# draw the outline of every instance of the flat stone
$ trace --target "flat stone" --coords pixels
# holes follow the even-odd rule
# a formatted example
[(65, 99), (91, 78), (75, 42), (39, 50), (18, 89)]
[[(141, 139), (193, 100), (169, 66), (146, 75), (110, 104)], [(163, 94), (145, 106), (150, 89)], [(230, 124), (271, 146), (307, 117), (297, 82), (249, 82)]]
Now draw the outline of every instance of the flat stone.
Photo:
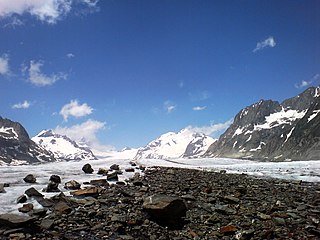
[(23, 204), (23, 206), (19, 208), (18, 209), (19, 212), (26, 213), (31, 211), (31, 209), (32, 211), (34, 207), (33, 204), (29, 203), (27, 204)]
[(229, 226), (224, 226), (220, 228), (220, 233), (225, 234), (225, 235), (228, 234), (232, 234), (236, 232), (238, 230), (237, 227), (236, 227), (232, 225), (227, 225)]
[(30, 188), (25, 191), (25, 194), (29, 197), (43, 197), (44, 195), (39, 192), (33, 187)]
[(127, 168), (126, 167), (125, 172), (134, 172), (136, 170), (133, 168)]
[(264, 214), (260, 212), (258, 212), (257, 215), (257, 217), (261, 219), (262, 220), (270, 220), (271, 218), (271, 216), (269, 215)]
[(59, 213), (62, 214), (67, 214), (71, 212), (72, 210), (72, 208), (65, 202), (62, 201), (58, 202), (56, 205), (55, 203), (54, 210), (54, 211)]
[(232, 196), (225, 196), (221, 198), (223, 199), (223, 200), (230, 203), (239, 203), (240, 201), (240, 199), (236, 197)]
[(101, 189), (96, 187), (90, 187), (92, 188), (87, 188), (78, 190), (76, 191), (70, 192), (71, 195), (76, 196), (89, 196), (96, 195), (100, 193)]
[(11, 227), (23, 227), (34, 221), (35, 221), (36, 218), (28, 216), (12, 214), (1, 214), (0, 217), (0, 225)]
[(109, 184), (106, 179), (93, 179), (95, 180), (91, 180), (90, 183), (91, 185), (102, 186), (109, 186)]
[(216, 212), (217, 212), (228, 215), (233, 215), (237, 213), (237, 211), (224, 205), (222, 205), (216, 204), (214, 208)]
[(54, 201), (53, 201), (50, 199), (41, 197), (37, 197), (36, 200), (38, 203), (44, 207), (52, 207), (54, 205)]
[(43, 219), (40, 224), (40, 226), (41, 228), (46, 230), (50, 229), (53, 225), (54, 224), (54, 220), (52, 219)]

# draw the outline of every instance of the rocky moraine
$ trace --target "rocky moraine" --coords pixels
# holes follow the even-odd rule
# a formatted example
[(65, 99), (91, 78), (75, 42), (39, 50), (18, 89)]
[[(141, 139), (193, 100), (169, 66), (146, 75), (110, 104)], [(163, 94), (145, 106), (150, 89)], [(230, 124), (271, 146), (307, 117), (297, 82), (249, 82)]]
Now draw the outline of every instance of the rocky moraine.
[[(34, 189), (30, 188), (17, 201), (26, 202), (28, 198), (34, 198), (42, 207), (36, 207), (29, 203), (24, 204), (19, 210), (25, 215), (4, 214), (0, 215), (0, 239), (131, 239), (284, 239), (320, 239), (320, 183), (297, 182), (271, 179), (260, 179), (245, 175), (229, 174), (223, 171), (219, 173), (195, 170), (168, 168), (152, 168), (144, 171), (143, 175), (137, 174), (126, 182), (106, 181), (107, 174), (97, 175), (97, 179), (87, 183), (81, 189), (79, 184), (71, 181), (64, 185), (70, 189), (72, 197), (59, 193), (50, 198), (46, 198)], [(47, 186), (58, 186), (60, 181), (57, 176), (52, 176)], [(1, 198), (5, 196), (5, 190), (9, 185), (2, 186)], [(59, 191), (59, 188), (54, 188), (50, 191)], [(135, 170), (134, 166), (126, 171)], [(115, 173), (121, 174), (121, 169)]]

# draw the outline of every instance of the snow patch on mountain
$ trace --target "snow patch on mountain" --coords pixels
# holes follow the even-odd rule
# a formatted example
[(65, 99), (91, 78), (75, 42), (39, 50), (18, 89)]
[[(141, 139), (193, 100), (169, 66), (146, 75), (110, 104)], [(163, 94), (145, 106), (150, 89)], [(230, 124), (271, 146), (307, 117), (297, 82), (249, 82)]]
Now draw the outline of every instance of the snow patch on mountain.
[(32, 138), (32, 140), (47, 150), (52, 152), (57, 160), (92, 160), (96, 159), (95, 155), (92, 152), (88, 147), (82, 146), (69, 138), (67, 136), (54, 133), (52, 130), (43, 130), (36, 136)]

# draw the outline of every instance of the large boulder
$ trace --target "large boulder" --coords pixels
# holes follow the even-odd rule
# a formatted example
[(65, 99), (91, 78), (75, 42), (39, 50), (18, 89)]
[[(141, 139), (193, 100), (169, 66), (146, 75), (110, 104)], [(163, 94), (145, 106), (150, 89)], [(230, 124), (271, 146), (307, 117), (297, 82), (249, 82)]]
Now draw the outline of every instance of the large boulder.
[(57, 175), (52, 175), (49, 180), (49, 182), (47, 186), (44, 190), (46, 192), (58, 192), (60, 191), (58, 187), (61, 182), (61, 178)]
[(186, 215), (187, 208), (183, 200), (179, 198), (165, 195), (153, 195), (148, 197), (144, 198), (143, 207), (146, 212), (150, 215), (152, 219), (161, 225), (168, 226), (166, 227), (177, 229), (182, 227), (184, 223), (184, 219), (183, 219)]
[(36, 181), (36, 177), (32, 174), (28, 174), (23, 180), (27, 183), (35, 183)]
[(81, 185), (81, 184), (74, 180), (72, 180), (67, 182), (66, 182), (64, 187), (65, 189), (74, 190), (80, 189)]
[(93, 170), (91, 165), (87, 163), (88, 164), (85, 164), (82, 168), (83, 171), (87, 174), (91, 174), (95, 171)]
[(34, 187), (30, 188), (25, 191), (25, 194), (29, 197), (43, 197), (44, 195), (39, 192), (34, 188), (32, 188)]

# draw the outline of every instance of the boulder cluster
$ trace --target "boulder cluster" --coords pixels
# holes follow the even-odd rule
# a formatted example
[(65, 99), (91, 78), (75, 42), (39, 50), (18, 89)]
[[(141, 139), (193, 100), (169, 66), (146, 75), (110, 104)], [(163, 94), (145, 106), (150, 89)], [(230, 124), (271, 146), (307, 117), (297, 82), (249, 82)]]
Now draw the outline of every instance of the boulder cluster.
[[(33, 188), (29, 188), (17, 201), (21, 203), (26, 202), (28, 198), (34, 198), (42, 207), (38, 208), (30, 203), (25, 203), (19, 210), (25, 215), (5, 214), (0, 215), (0, 239), (122, 239), (126, 240), (135, 239), (233, 239), (320, 239), (320, 184), (295, 181), (268, 179), (260, 179), (243, 174), (229, 174), (225, 172), (220, 173), (186, 169), (162, 168), (153, 168), (145, 170), (143, 176), (137, 173), (131, 178), (123, 182), (116, 181), (109, 182), (107, 178), (111, 171), (120, 174), (121, 169), (116, 165), (111, 168), (97, 171), (101, 174), (100, 178), (81, 185), (75, 181), (65, 182), (65, 187), (71, 190), (71, 196), (67, 196), (61, 192), (50, 198), (46, 198), (39, 192)], [(58, 186), (61, 179), (56, 176), (50, 178), (48, 186)], [(133, 172), (138, 167), (132, 166)]]

